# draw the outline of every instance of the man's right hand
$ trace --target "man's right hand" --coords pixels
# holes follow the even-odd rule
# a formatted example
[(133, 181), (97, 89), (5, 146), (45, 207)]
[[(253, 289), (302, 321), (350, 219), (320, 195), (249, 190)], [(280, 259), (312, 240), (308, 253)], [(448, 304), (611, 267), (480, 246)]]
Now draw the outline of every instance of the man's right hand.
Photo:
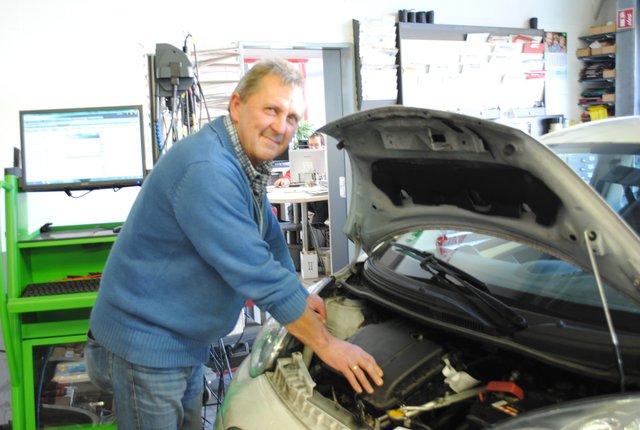
[(378, 387), (383, 384), (383, 372), (371, 355), (358, 346), (339, 339), (330, 334), (318, 313), (309, 304), (301, 317), (286, 326), (287, 330), (316, 353), (321, 360), (334, 369), (342, 373), (357, 393), (361, 393), (363, 389), (369, 393), (373, 393), (374, 389), (370, 382), (369, 377)]
[(332, 337), (330, 344), (325, 348), (319, 351), (314, 351), (323, 362), (342, 373), (356, 392), (361, 393), (363, 389), (370, 394), (374, 392), (374, 388), (371, 384), (370, 380), (374, 382), (377, 386), (383, 386), (383, 371), (378, 365), (373, 357), (357, 345)]

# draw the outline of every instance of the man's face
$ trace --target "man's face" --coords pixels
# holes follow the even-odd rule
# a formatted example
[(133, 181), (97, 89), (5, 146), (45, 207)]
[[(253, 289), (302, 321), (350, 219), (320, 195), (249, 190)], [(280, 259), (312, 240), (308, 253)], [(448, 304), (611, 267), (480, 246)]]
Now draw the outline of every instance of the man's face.
[(547, 32), (545, 36), (545, 40), (547, 45), (550, 46), (553, 44), (553, 33), (549, 32)]
[(230, 115), (236, 127), (240, 141), (246, 153), (254, 166), (266, 161), (270, 161), (288, 149), (289, 142), (295, 133), (304, 111), (304, 96), (301, 88), (283, 84), (277, 75), (265, 75), (259, 89), (245, 100), (241, 100), (239, 95), (235, 93), (231, 96), (230, 105)]
[(309, 137), (308, 143), (308, 147), (311, 149), (323, 149), (321, 139), (319, 136), (313, 135)]

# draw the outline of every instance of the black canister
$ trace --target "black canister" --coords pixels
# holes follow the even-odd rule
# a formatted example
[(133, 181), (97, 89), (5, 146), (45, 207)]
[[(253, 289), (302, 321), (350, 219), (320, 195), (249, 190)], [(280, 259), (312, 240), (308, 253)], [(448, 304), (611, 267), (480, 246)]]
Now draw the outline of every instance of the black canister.
[(435, 23), (434, 22), (434, 11), (432, 10), (426, 12), (426, 23), (431, 24)]

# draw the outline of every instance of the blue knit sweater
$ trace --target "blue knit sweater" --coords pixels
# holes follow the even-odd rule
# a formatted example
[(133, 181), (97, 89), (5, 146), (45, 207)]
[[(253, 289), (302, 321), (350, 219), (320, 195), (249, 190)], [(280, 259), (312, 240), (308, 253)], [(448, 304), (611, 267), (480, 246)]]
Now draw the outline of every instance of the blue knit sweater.
[(186, 366), (206, 362), (209, 345), (232, 330), (245, 302), (250, 299), (285, 325), (299, 318), (305, 309), (307, 293), (299, 280), (285, 240), (267, 198), (257, 202), (235, 153), (223, 122), (220, 117), (174, 146), (161, 158), (145, 181), (106, 263), (97, 300), (91, 314), (90, 326), (95, 339), (113, 353), (134, 363), (155, 367)]

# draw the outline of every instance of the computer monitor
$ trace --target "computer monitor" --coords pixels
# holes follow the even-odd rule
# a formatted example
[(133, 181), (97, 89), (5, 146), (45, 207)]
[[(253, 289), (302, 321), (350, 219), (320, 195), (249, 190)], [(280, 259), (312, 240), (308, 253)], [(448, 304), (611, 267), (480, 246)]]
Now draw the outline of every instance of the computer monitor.
[(287, 150), (285, 151), (276, 157), (275, 156), (274, 161), (287, 162), (289, 161), (289, 150)]
[(289, 153), (291, 180), (292, 183), (305, 183), (310, 179), (314, 179), (318, 180), (326, 177), (326, 155), (324, 149), (299, 149), (295, 150), (290, 150)]
[(84, 189), (117, 188), (129, 186), (141, 185), (145, 174), (144, 139), (144, 126), (142, 106), (130, 106), (98, 107), (20, 111), (21, 153), (21, 164), (22, 172), (19, 184), (21, 189), (27, 191), (64, 191)]

